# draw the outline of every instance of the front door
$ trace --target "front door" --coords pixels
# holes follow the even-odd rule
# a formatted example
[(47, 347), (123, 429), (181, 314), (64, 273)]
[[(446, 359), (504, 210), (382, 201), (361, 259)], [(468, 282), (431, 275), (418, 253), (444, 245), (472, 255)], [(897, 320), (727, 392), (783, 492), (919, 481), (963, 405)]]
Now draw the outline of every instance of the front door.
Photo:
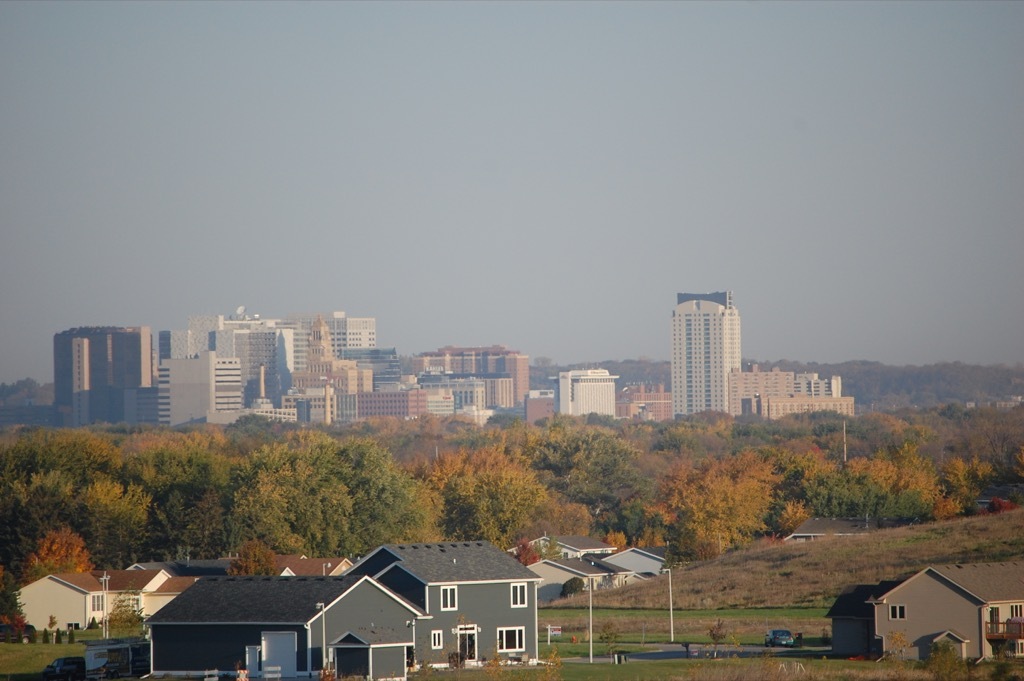
[(477, 657), (477, 629), (476, 625), (459, 625), (458, 630), (458, 648), (462, 661), (476, 661)]

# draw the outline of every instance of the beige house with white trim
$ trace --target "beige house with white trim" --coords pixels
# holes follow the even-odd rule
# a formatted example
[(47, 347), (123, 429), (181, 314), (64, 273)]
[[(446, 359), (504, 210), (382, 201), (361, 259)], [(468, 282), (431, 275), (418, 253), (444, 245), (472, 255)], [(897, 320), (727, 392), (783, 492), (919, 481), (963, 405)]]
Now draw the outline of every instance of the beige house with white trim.
[[(841, 596), (827, 616), (833, 620), (833, 650), (847, 655), (861, 654), (873, 657), (896, 652), (897, 644), (902, 637), (909, 646), (902, 655), (907, 659), (926, 659), (934, 643), (947, 640), (964, 659), (990, 658), (1002, 651), (1017, 656), (1024, 656), (1024, 562), (933, 565), (899, 582), (882, 583), (876, 587), (858, 587)], [(850, 602), (859, 593), (863, 606)]]
[[(21, 589), (19, 596), (26, 620), (38, 629), (48, 628), (50, 615), (55, 617), (59, 628), (75, 627), (85, 629), (93, 618), (100, 624), (113, 607), (117, 598), (125, 594), (139, 599), (139, 605), (145, 617), (153, 614), (177, 594), (172, 590), (159, 591), (172, 578), (164, 570), (95, 570), (83, 573), (68, 573), (49, 575), (27, 585)], [(180, 590), (188, 585), (175, 583), (170, 585)]]

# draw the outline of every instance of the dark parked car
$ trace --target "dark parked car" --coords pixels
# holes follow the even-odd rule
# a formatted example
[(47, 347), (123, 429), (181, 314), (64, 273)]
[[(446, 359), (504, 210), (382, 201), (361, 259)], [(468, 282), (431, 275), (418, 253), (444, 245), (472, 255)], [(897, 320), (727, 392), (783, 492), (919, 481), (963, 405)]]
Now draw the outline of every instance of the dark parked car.
[(84, 681), (86, 677), (85, 657), (63, 657), (56, 659), (47, 666), (42, 673), (42, 681)]
[[(7, 641), (16, 642), (18, 639), (18, 631), (10, 624), (0, 623), (0, 641)], [(35, 629), (33, 625), (26, 624), (20, 634), (20, 640), (24, 643), (29, 643), (35, 633)]]
[(794, 637), (789, 630), (781, 629), (773, 629), (766, 632), (764, 645), (767, 647), (774, 647), (778, 646), (787, 647), (794, 647), (795, 643)]

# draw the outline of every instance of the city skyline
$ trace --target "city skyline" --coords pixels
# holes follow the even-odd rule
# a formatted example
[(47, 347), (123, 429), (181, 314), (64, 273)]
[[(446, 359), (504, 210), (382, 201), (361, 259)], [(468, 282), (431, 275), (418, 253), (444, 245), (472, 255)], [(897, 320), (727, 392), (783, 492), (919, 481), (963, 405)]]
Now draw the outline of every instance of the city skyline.
[(409, 356), (448, 345), (501, 345), (562, 364), (645, 357), (668, 361), (671, 300), (677, 291), (733, 291), (744, 318), (743, 355), (763, 361), (1012, 364), (1024, 363), (1024, 228), (1024, 172), (1023, 3), (1013, 3), (285, 3), (58, 3), (0, 2), (0, 272), (0, 382), (52, 381), (52, 334), (81, 326), (149, 326), (154, 332), (181, 328), (190, 314), (228, 314), (241, 304), (268, 317), (319, 309), (378, 319), (378, 344)]

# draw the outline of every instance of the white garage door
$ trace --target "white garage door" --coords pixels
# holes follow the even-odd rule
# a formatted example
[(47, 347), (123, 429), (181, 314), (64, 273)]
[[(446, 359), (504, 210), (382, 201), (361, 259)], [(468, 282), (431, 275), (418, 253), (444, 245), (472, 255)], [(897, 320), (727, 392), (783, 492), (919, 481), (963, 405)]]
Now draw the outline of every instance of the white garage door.
[(262, 632), (262, 668), (264, 672), (270, 667), (280, 667), (282, 679), (296, 678), (297, 638), (296, 632)]

